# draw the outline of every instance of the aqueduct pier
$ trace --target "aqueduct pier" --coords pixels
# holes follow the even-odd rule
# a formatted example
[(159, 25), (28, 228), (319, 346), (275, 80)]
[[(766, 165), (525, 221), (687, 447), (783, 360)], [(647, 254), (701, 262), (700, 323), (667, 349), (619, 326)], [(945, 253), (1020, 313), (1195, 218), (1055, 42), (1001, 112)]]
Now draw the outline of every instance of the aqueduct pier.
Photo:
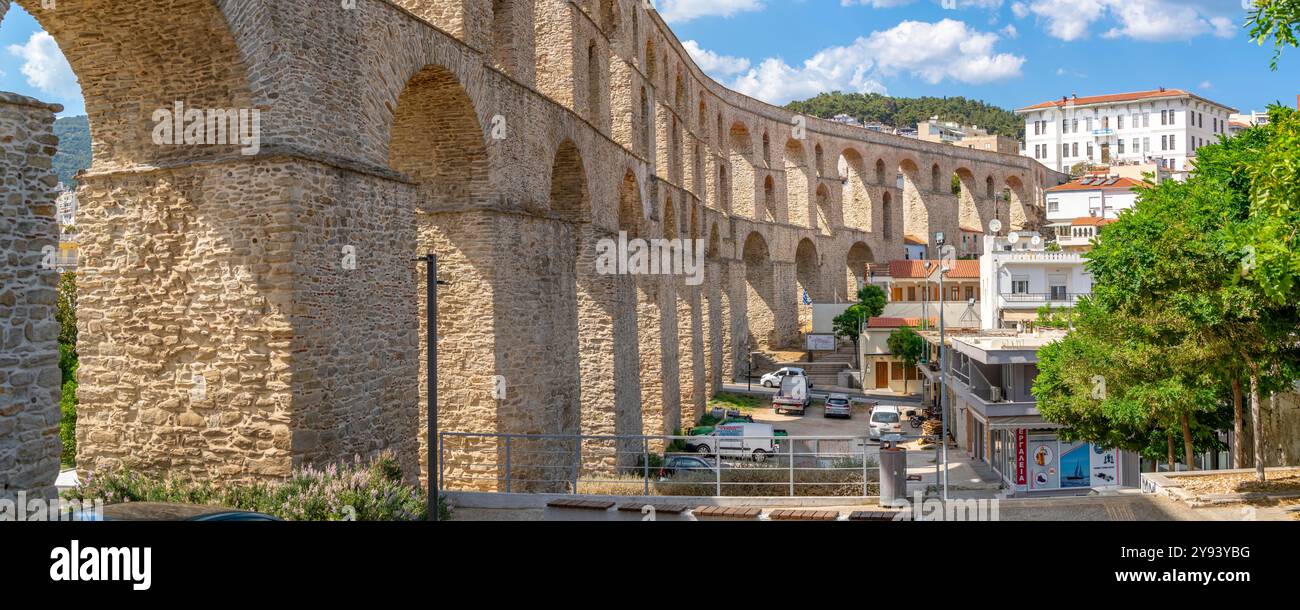
[[(1001, 220), (1012, 230), (1039, 222), (1043, 189), (1059, 177), (1029, 158), (920, 142), (802, 117), (727, 90), (703, 75), (659, 16), (638, 0), (307, 0), (62, 0), (49, 10), (38, 0), (16, 0), (57, 40), (81, 82), (92, 131), (94, 161), (80, 181), (78, 468), (84, 473), (126, 465), (141, 471), (233, 480), (283, 477), (295, 466), (393, 450), (411, 474), (424, 468), (423, 271), (413, 258), (431, 250), (441, 257), (439, 381), (439, 415), (444, 430), (517, 433), (660, 434), (695, 416), (748, 350), (798, 342), (799, 294), (823, 301), (849, 298), (865, 263), (902, 257), (904, 239)], [(4, 175), (0, 243), (0, 496), (50, 494), (58, 467), (58, 327), (54, 320), (56, 273), (44, 266), (42, 253), (57, 242), (50, 163), (54, 107), (7, 94), (0, 99)], [(695, 287), (679, 276), (604, 276), (594, 271), (596, 241), (618, 235), (707, 240), (705, 282)], [(180, 103), (195, 110), (254, 109), (261, 113), (257, 154), (235, 143), (158, 143), (155, 112)]]

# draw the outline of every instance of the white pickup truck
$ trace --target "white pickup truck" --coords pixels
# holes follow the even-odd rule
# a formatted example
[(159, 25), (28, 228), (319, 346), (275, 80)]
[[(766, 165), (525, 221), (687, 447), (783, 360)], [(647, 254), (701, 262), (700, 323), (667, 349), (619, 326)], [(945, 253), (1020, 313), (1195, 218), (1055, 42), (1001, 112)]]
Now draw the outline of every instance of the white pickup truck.
[(811, 404), (811, 398), (807, 376), (800, 374), (781, 377), (781, 384), (772, 402), (774, 413), (795, 413), (802, 415)]

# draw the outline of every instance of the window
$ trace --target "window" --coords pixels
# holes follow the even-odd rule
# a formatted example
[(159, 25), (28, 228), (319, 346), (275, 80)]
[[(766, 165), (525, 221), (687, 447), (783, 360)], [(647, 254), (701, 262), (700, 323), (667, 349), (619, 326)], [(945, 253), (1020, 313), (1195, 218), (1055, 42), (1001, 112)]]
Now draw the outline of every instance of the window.
[(1079, 123), (1078, 119), (1072, 119), (1072, 132), (1077, 133), (1079, 129)]
[(1067, 143), (1062, 145), (1062, 157), (1070, 157), (1070, 145)]
[(1014, 276), (1012, 282), (1012, 294), (1027, 294), (1029, 291), (1029, 280), (1027, 276)]
[(917, 294), (917, 289), (914, 285), (907, 288), (907, 300), (913, 302), (918, 301)]
[(1161, 112), (1161, 116), (1160, 125), (1168, 125), (1168, 111), (1162, 110)]
[(1122, 155), (1125, 154), (1125, 144), (1124, 140), (1120, 139), (1117, 141), (1118, 147), (1118, 154)]
[(1143, 121), (1143, 127), (1145, 128), (1150, 126), (1150, 119), (1151, 113), (1145, 113), (1142, 115)]
[(1151, 145), (1150, 138), (1143, 138), (1142, 143), (1142, 150), (1151, 151)]
[(1177, 150), (1176, 139), (1176, 135), (1169, 135), (1169, 150)]
[(1109, 129), (1109, 118), (1110, 117), (1106, 116), (1101, 118), (1101, 125), (1102, 129)]
[(1133, 138), (1131, 142), (1132, 146), (1132, 152), (1136, 154), (1141, 152), (1140, 140), (1137, 138)]
[(950, 294), (948, 298), (952, 301), (960, 301), (961, 299), (959, 286), (952, 286), (950, 292)]
[(1121, 130), (1124, 129), (1124, 115), (1117, 115), (1117, 129)]
[(1078, 146), (1078, 142), (1072, 144), (1072, 156), (1077, 157), (1079, 156)]
[[(903, 380), (904, 376), (904, 364), (900, 362), (891, 362), (891, 379), (896, 380)], [(897, 414), (881, 411), (881, 412), (873, 414), (873, 418), (878, 415), (881, 416), (877, 421), (889, 423), (897, 423)], [(893, 415), (895, 418), (894, 422), (886, 422), (889, 415)]]
[(1053, 199), (1049, 199), (1047, 203), (1048, 205), (1048, 213), (1055, 213), (1059, 212), (1059, 200)]
[(1161, 136), (1161, 148), (1160, 150), (1164, 151), (1168, 150), (1168, 136)]
[(972, 286), (966, 286), (964, 290), (965, 290), (965, 300), (969, 301), (975, 299), (975, 288)]
[(1092, 159), (1094, 154), (1093, 143), (1088, 141), (1086, 144), (1086, 154), (1089, 159)]

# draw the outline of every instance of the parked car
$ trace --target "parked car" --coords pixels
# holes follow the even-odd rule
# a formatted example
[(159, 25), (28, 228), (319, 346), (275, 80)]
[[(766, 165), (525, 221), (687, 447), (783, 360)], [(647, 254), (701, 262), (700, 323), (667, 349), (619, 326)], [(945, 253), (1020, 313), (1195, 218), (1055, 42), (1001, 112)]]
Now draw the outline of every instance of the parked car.
[(674, 475), (678, 472), (713, 472), (715, 468), (714, 464), (706, 458), (693, 455), (669, 455), (665, 459), (658, 472), (658, 476), (662, 478)]
[(760, 380), (762, 386), (769, 388), (780, 387), (784, 378), (791, 376), (796, 376), (803, 377), (806, 383), (808, 389), (812, 389), (812, 383), (808, 378), (804, 369), (792, 367), (784, 367), (776, 371), (763, 375)]
[(824, 417), (839, 417), (852, 418), (852, 412), (853, 408), (849, 398), (846, 394), (838, 393), (833, 393), (828, 396), (824, 406)]
[(226, 521), (281, 521), (276, 517), (260, 513), (207, 505), (153, 502), (130, 502), (103, 506), (101, 513), (91, 509), (84, 509), (75, 514), (73, 519), (79, 521), (205, 521), (209, 522)]
[(687, 442), (689, 451), (704, 455), (715, 455), (721, 457), (737, 457), (752, 458), (756, 461), (763, 461), (769, 455), (774, 454), (778, 451), (777, 432), (770, 424), (746, 423), (720, 424), (708, 434), (691, 437)]
[(872, 410), (869, 427), (869, 439), (878, 440), (884, 435), (902, 433), (901, 417), (898, 406), (879, 406)]
[(811, 404), (811, 396), (806, 377), (795, 375), (788, 375), (781, 378), (781, 385), (773, 400), (772, 407), (776, 413), (788, 413), (795, 412), (802, 415)]

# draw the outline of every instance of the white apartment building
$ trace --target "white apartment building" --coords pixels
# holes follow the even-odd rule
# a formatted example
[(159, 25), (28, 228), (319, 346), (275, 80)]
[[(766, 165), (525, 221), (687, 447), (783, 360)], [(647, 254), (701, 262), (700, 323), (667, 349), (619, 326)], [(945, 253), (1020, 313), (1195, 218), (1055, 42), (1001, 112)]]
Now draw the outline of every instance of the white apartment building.
[(1144, 188), (1144, 183), (1139, 180), (1111, 175), (1089, 175), (1046, 190), (1047, 226), (1055, 236), (1057, 243), (1066, 250), (1088, 249), (1101, 226), (1118, 218), (1120, 212), (1131, 208), (1135, 205), (1139, 188)]
[(987, 330), (1015, 328), (1021, 323), (1035, 322), (1038, 318), (1038, 309), (1046, 304), (1055, 309), (1074, 307), (1080, 297), (1091, 293), (1092, 277), (1086, 270), (1082, 254), (1078, 252), (1054, 252), (1046, 250), (1046, 243), (1038, 233), (1012, 233), (1006, 236), (986, 236), (984, 240), (984, 253), (980, 260), (980, 318), (982, 328)]
[(1229, 134), (1229, 117), (1238, 110), (1182, 90), (1162, 88), (1157, 90), (1086, 97), (1072, 96), (1037, 104), (1016, 110), (1026, 120), (1026, 143), (1022, 153), (1057, 171), (1066, 172), (1080, 162), (1113, 165), (1153, 163), (1162, 168), (1177, 171), (1187, 170), (1198, 149)]

